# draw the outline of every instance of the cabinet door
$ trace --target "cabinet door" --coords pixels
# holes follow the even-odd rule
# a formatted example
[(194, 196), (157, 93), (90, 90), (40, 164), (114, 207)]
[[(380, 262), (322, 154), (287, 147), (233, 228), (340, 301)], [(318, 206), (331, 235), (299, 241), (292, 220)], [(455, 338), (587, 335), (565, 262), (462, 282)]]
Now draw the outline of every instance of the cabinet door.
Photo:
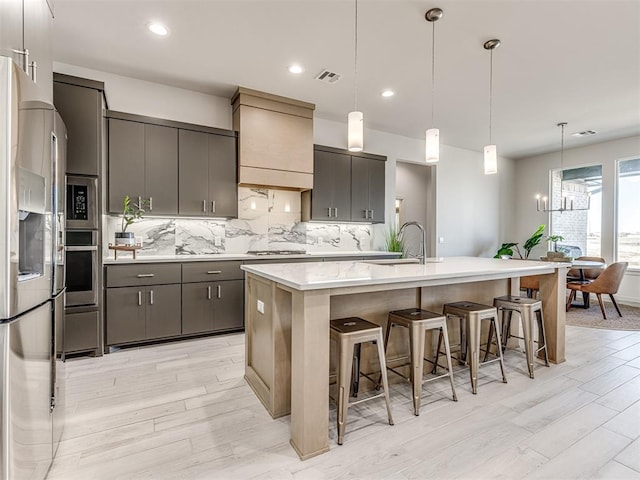
[(145, 150), (145, 196), (149, 202), (147, 208), (150, 214), (178, 214), (178, 132), (176, 128), (145, 124), (144, 128)]
[(311, 216), (312, 220), (329, 220), (331, 216), (333, 186), (333, 154), (328, 152), (320, 151), (314, 151), (314, 174), (312, 195)]
[[(23, 48), (29, 49), (29, 63), (35, 62), (37, 64), (36, 73), (36, 81), (44, 95), (42, 99), (53, 104), (53, 64), (51, 34), (53, 19), (48, 5), (46, 0), (23, 0), (24, 23), (23, 27), (24, 43)], [(8, 3), (17, 3), (16, 0), (10, 0)]]
[(198, 283), (184, 284), (182, 287), (182, 334), (190, 334), (208, 332), (214, 330), (214, 307), (215, 285), (212, 283)]
[(351, 221), (367, 221), (369, 216), (369, 163), (372, 161), (362, 157), (353, 156), (351, 159)]
[(386, 162), (378, 160), (369, 160), (369, 198), (370, 220), (375, 223), (384, 223), (385, 219), (385, 170)]
[(209, 169), (209, 209), (210, 215), (217, 217), (237, 217), (237, 210), (238, 206), (237, 197), (237, 172), (236, 149), (236, 138), (227, 136), (208, 134), (208, 141)]
[(181, 284), (172, 284), (170, 285), (158, 285), (146, 287), (146, 338), (151, 339), (181, 335)]
[(23, 14), (21, 1), (0, 1), (0, 55), (11, 58), (19, 65), (22, 65), (23, 60), (22, 56), (14, 52), (14, 50), (23, 50), (23, 39), (22, 34), (23, 28)]
[(209, 163), (209, 145), (208, 134), (186, 130), (179, 130), (179, 213), (183, 215), (202, 216), (208, 213), (209, 209), (208, 199), (209, 181), (208, 175)]
[(145, 326), (145, 289), (142, 287), (127, 287), (125, 288), (111, 288), (106, 290), (106, 316), (107, 344), (110, 345), (133, 342), (146, 339)]
[(334, 154), (333, 171), (333, 220), (348, 221), (351, 219), (351, 156), (342, 154)]
[(215, 304), (214, 326), (215, 330), (220, 330), (241, 329), (244, 325), (244, 299), (243, 290), (244, 280), (234, 280), (230, 281), (218, 282), (215, 286), (215, 295), (216, 299)]
[(67, 164), (66, 173), (71, 174), (98, 176), (100, 171), (100, 160), (102, 136), (102, 91), (58, 82), (54, 82), (54, 103), (64, 121), (67, 131)]
[(123, 200), (126, 195), (130, 196), (134, 202), (138, 203), (138, 197), (145, 197), (145, 153), (144, 124), (137, 122), (115, 119), (109, 119), (109, 170), (108, 174), (109, 184), (109, 200), (108, 211), (114, 213), (122, 213)]

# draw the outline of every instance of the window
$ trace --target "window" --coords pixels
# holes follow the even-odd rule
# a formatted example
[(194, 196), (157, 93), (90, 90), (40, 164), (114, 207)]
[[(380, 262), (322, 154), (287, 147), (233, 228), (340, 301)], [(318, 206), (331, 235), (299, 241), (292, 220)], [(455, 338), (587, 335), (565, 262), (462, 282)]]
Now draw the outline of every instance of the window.
[(638, 159), (622, 160), (618, 162), (618, 171), (617, 180), (618, 184), (617, 209), (616, 260), (629, 262), (629, 268), (640, 268), (640, 158)]
[(551, 218), (552, 234), (564, 237), (563, 241), (559, 242), (558, 249), (565, 251), (573, 257), (582, 256), (601, 256), (601, 218), (602, 196), (602, 165), (583, 167), (553, 171), (551, 182), (551, 207), (557, 209), (564, 204), (565, 212), (553, 212)]

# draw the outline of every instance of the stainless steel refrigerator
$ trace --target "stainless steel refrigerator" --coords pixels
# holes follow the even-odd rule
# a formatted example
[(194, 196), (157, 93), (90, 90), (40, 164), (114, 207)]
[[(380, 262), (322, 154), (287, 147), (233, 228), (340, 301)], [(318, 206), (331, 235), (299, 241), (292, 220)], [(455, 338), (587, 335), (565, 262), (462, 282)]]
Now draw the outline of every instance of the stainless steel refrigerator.
[(63, 379), (56, 371), (55, 343), (56, 339), (56, 309), (60, 309), (64, 296), (64, 165), (65, 135), (64, 128), (52, 105), (39, 101), (38, 88), (10, 58), (0, 57), (0, 479), (44, 479), (51, 464), (61, 425), (59, 415), (62, 409), (55, 407), (60, 389), (57, 382)]

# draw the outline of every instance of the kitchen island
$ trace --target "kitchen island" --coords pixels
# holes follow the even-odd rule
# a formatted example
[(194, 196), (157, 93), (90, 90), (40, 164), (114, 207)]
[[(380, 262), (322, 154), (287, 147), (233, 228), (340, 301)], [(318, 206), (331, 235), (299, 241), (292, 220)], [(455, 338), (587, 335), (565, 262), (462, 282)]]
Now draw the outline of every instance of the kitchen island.
[(439, 312), (444, 303), (465, 300), (491, 304), (495, 296), (519, 293), (519, 277), (540, 274), (540, 294), (542, 299), (549, 358), (554, 363), (564, 362), (565, 336), (565, 312), (564, 308), (566, 273), (571, 264), (467, 257), (449, 257), (429, 260), (425, 265), (412, 263), (337, 262), (259, 265), (245, 265), (241, 267), (245, 272), (246, 359), (245, 379), (273, 417), (291, 414), (291, 444), (302, 460), (328, 451), (329, 370), (330, 362), (329, 319), (359, 316), (381, 325), (385, 324), (388, 310), (417, 307)]

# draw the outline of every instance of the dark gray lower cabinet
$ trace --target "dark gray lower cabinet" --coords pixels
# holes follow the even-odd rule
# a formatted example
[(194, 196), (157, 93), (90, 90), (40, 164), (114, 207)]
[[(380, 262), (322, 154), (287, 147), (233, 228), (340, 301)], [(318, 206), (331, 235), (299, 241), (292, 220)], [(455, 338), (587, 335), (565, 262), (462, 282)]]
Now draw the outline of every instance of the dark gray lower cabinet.
[(175, 336), (180, 335), (181, 331), (180, 317), (181, 311), (181, 284), (172, 284), (170, 285), (157, 285), (142, 287), (132, 287), (108, 288), (106, 292), (107, 326), (107, 345), (114, 345)]
[(182, 334), (192, 334), (237, 329), (241, 329), (243, 325), (243, 280), (230, 280), (228, 281), (191, 283), (183, 285), (182, 298)]

